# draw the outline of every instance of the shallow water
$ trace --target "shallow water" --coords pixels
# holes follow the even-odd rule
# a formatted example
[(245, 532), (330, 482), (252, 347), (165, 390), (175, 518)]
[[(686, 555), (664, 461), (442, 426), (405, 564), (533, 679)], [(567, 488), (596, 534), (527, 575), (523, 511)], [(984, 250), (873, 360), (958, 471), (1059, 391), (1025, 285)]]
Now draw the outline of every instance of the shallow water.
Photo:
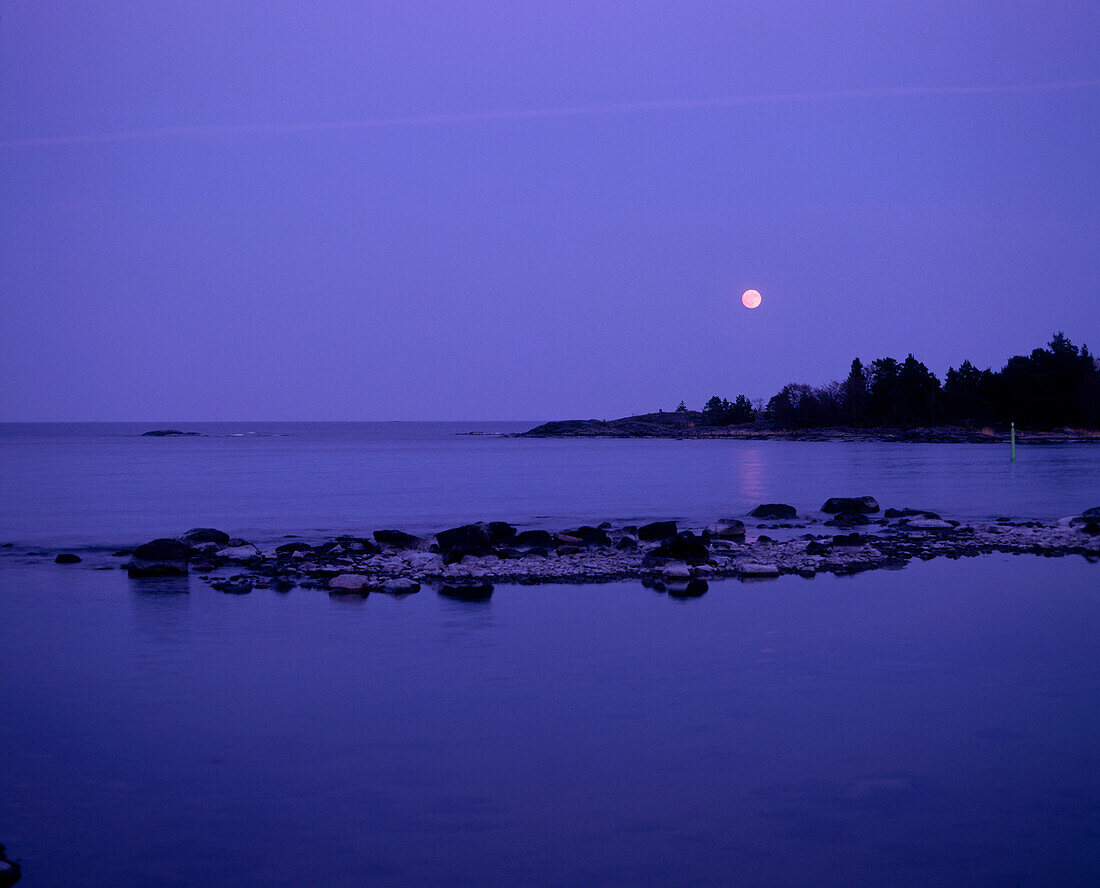
[(1082, 559), (993, 556), (847, 577), (714, 583), (703, 598), (681, 602), (631, 583), (588, 586), (498, 587), (488, 604), (452, 601), (429, 590), (401, 599), (337, 600), (315, 590), (224, 596), (193, 580), (130, 581), (122, 571), (0, 562), (0, 840), (24, 860), (27, 886), (494, 885), (939, 885), (1093, 885), (1100, 860), (1100, 574)]
[[(564, 439), (518, 439), (458, 432), (511, 432), (536, 424), (532, 423), (74, 424), (0, 426), (0, 543), (49, 548), (124, 547), (198, 526), (214, 526), (262, 543), (290, 534), (314, 538), (394, 526), (416, 532), (429, 532), (468, 521), (501, 519), (529, 526), (563, 527), (576, 522), (640, 522), (673, 517), (698, 526), (727, 515), (743, 515), (760, 502), (781, 501), (815, 512), (828, 497), (871, 494), (885, 507), (913, 506), (967, 519), (1001, 516), (1054, 519), (1100, 504), (1100, 445), (1022, 446), (1013, 465), (1006, 447), (995, 445)], [(209, 433), (203, 438), (143, 438), (142, 430), (175, 426)]]

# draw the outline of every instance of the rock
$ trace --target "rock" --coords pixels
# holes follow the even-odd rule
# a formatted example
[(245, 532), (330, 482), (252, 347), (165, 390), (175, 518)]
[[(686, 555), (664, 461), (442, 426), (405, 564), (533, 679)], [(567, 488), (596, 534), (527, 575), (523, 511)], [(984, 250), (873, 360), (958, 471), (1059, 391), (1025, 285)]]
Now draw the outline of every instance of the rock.
[(163, 429), (161, 430), (151, 430), (142, 433), (142, 436), (162, 437), (191, 436), (205, 436), (201, 433), (192, 431), (184, 431), (177, 429)]
[(638, 540), (630, 536), (624, 536), (615, 543), (615, 549), (626, 551), (636, 550), (638, 546)]
[(399, 530), (389, 530), (386, 529), (373, 531), (373, 536), (374, 540), (381, 545), (394, 547), (401, 549), (413, 549), (417, 547), (421, 541), (419, 537)]
[(660, 574), (665, 581), (670, 580), (681, 579), (686, 580), (691, 578), (691, 571), (688, 565), (683, 562), (673, 562), (666, 565)]
[(559, 545), (556, 550), (558, 555), (563, 556), (579, 554), (584, 551), (582, 547), (578, 545)]
[(191, 553), (191, 546), (176, 539), (161, 538), (142, 545), (136, 548), (130, 561), (126, 566), (130, 577), (161, 576), (181, 576), (188, 574), (188, 563)]
[(213, 570), (213, 566), (211, 563), (199, 561), (201, 562), (193, 562), (191, 565), (191, 569), (199, 573), (207, 573)]
[(1100, 523), (1090, 520), (1079, 528), (1086, 535), (1094, 537), (1100, 535)]
[(676, 536), (677, 532), (677, 525), (675, 521), (663, 521), (650, 523), (639, 527), (637, 533), (640, 540), (647, 541), (652, 541), (661, 540)]
[(444, 584), (438, 590), (440, 595), (451, 598), (466, 601), (489, 601), (494, 587), (489, 583), (481, 583), (479, 584)]
[(0, 843), (0, 888), (8, 888), (20, 881), (22, 872), (20, 863), (11, 859), (6, 856), (5, 846)]
[(420, 589), (420, 584), (413, 580), (406, 578), (394, 578), (387, 580), (383, 583), (382, 591), (389, 594), (403, 595), (418, 592)]
[(474, 524), (466, 525), (439, 532), (436, 537), (440, 550), (445, 551), (459, 547), (469, 552), (487, 554), (493, 545), (493, 537), (488, 524), (479, 522)]
[(833, 544), (837, 546), (846, 546), (844, 547), (861, 546), (865, 541), (865, 537), (856, 532), (844, 535), (837, 535), (833, 537)]
[(573, 530), (564, 531), (564, 533), (576, 539), (579, 543), (589, 546), (611, 546), (611, 540), (605, 529), (589, 526), (582, 526)]
[(706, 543), (689, 532), (665, 541), (659, 546), (651, 550), (649, 554), (653, 556), (673, 559), (691, 564), (703, 564), (709, 559), (710, 553)]
[(133, 555), (133, 549), (122, 549), (116, 551), (112, 553), (112, 557), (124, 557)]
[(513, 546), (524, 547), (545, 547), (551, 545), (553, 541), (553, 537), (547, 530), (527, 530), (519, 533), (513, 538), (511, 542)]
[(806, 547), (805, 552), (810, 555), (824, 555), (830, 553), (831, 551), (830, 547), (815, 540), (808, 543)]
[(341, 592), (348, 592), (359, 593), (368, 591), (371, 584), (370, 578), (365, 576), (354, 574), (341, 574), (330, 579), (328, 585), (330, 590)]
[(1084, 510), (1081, 514), (1082, 517), (1088, 520), (1093, 520), (1100, 521), (1100, 506), (1096, 506)]
[(217, 551), (217, 555), (230, 561), (242, 562), (252, 560), (260, 557), (260, 553), (257, 547), (251, 543), (237, 546), (228, 546)]
[(305, 543), (299, 541), (280, 545), (275, 548), (276, 555), (281, 558), (289, 557), (296, 553), (301, 552), (303, 553), (312, 551), (312, 547)]
[(759, 504), (750, 514), (751, 517), (762, 519), (792, 519), (797, 517), (797, 512), (794, 507), (786, 504), (778, 503)]
[(821, 511), (831, 514), (843, 512), (868, 513), (878, 512), (880, 508), (873, 496), (863, 496), (861, 497), (837, 497), (829, 498), (822, 507)]
[(55, 559), (55, 563), (62, 564), (72, 564), (79, 563), (83, 560), (78, 556), (72, 553), (59, 553)]
[(953, 529), (953, 525), (947, 521), (931, 518), (918, 518), (914, 519), (910, 519), (905, 526), (916, 529), (929, 530), (946, 530)]
[(738, 519), (732, 518), (722, 518), (713, 523), (706, 528), (706, 533), (711, 536), (723, 539), (740, 539), (745, 537), (746, 529), (744, 522)]
[(180, 536), (180, 540), (193, 546), (202, 543), (214, 543), (221, 547), (228, 545), (230, 541), (229, 535), (219, 530), (212, 528), (194, 528), (187, 531)]
[(767, 577), (778, 576), (780, 572), (777, 566), (773, 564), (758, 563), (750, 562), (742, 562), (736, 566), (738, 573), (744, 577)]
[(502, 521), (493, 521), (488, 524), (490, 533), (493, 539), (499, 541), (505, 541), (513, 539), (517, 534), (517, 530), (514, 526)]

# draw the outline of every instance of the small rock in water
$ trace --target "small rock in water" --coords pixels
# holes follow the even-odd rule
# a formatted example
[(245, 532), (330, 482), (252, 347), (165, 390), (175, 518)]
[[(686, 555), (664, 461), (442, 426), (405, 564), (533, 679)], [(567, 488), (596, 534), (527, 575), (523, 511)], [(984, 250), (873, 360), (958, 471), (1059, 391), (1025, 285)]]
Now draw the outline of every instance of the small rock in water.
[(793, 519), (797, 517), (797, 512), (795, 508), (787, 504), (777, 503), (759, 504), (750, 514), (751, 517), (762, 519), (769, 519), (778, 520)]
[(56, 556), (55, 563), (62, 564), (72, 564), (79, 563), (83, 560), (78, 556), (72, 553), (61, 553)]
[(874, 497), (870, 496), (860, 497), (837, 497), (829, 498), (822, 507), (821, 511), (832, 514), (844, 512), (867, 513), (879, 512), (880, 507)]
[(361, 575), (353, 574), (342, 574), (330, 579), (328, 584), (330, 589), (335, 591), (356, 592), (361, 592), (366, 591), (370, 584), (370, 578)]
[(383, 585), (383, 591), (389, 594), (404, 595), (414, 593), (420, 591), (420, 584), (413, 580), (406, 578), (394, 578), (386, 581)]
[(661, 574), (662, 578), (666, 580), (681, 579), (689, 579), (692, 575), (689, 566), (683, 562), (674, 562), (665, 566)]
[(706, 531), (708, 535), (722, 539), (733, 540), (744, 538), (746, 531), (744, 522), (738, 519), (730, 518), (717, 519), (718, 520), (707, 527)]

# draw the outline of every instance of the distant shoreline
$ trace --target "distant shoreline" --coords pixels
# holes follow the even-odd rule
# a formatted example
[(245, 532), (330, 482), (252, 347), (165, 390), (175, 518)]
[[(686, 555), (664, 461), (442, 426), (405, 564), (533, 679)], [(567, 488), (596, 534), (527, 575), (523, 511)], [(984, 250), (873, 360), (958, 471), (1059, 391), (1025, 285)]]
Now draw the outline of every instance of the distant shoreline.
[[(940, 426), (913, 428), (830, 427), (797, 429), (776, 429), (763, 421), (729, 426), (715, 426), (707, 423), (703, 413), (695, 411), (644, 414), (612, 420), (566, 420), (549, 422), (511, 436), (523, 438), (654, 438), (677, 439), (772, 440), (827, 442), (947, 443), (1008, 444), (1011, 437), (1010, 430), (956, 426)], [(1046, 431), (1016, 429), (1016, 443), (1023, 445), (1044, 445), (1076, 443), (1100, 444), (1100, 430), (1064, 429)]]

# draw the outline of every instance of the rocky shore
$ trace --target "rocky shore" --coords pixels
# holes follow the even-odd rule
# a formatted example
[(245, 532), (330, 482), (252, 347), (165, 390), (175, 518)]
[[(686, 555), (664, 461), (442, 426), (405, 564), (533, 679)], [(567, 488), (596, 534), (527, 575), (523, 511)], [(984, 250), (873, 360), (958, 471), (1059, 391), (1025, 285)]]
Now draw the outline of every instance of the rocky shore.
[(790, 574), (811, 577), (819, 573), (846, 574), (881, 568), (899, 568), (914, 559), (957, 558), (993, 553), (1028, 554), (1051, 557), (1078, 555), (1100, 562), (1100, 506), (1051, 522), (999, 518), (991, 522), (966, 523), (920, 509), (882, 509), (872, 496), (829, 498), (818, 513), (801, 515), (787, 503), (763, 503), (743, 518), (728, 517), (701, 528), (682, 528), (673, 520), (640, 525), (583, 525), (558, 531), (519, 528), (501, 521), (464, 525), (423, 537), (394, 529), (375, 530), (370, 537), (342, 536), (317, 544), (294, 540), (266, 549), (212, 528), (195, 528), (176, 538), (162, 538), (116, 554), (133, 578), (199, 574), (215, 588), (228, 593), (246, 593), (255, 588), (321, 588), (335, 595), (381, 593), (408, 594), (429, 583), (455, 598), (487, 599), (494, 583), (597, 582), (632, 579), (674, 594), (701, 594), (710, 578), (755, 579)]
[[(565, 437), (765, 440), (818, 441), (857, 441), (911, 443), (1009, 443), (1009, 430), (985, 428), (978, 429), (961, 426), (936, 426), (910, 429), (838, 427), (799, 429), (779, 429), (764, 421), (728, 426), (709, 425), (706, 414), (695, 410), (644, 414), (612, 420), (568, 420), (548, 422), (512, 436), (534, 438)], [(1082, 443), (1100, 444), (1100, 433), (1073, 429), (1048, 431), (1017, 430), (1016, 443), (1023, 445)]]

